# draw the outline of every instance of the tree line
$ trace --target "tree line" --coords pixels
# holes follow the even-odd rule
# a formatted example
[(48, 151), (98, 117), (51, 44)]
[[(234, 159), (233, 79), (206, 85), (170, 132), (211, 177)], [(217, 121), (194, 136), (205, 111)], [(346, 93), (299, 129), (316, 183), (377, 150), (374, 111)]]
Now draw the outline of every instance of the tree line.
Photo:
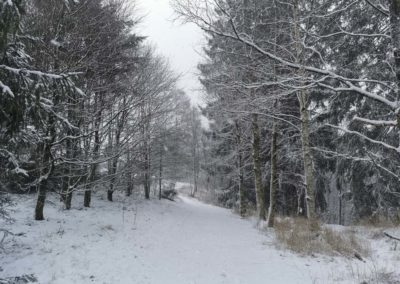
[(400, 1), (354, 0), (350, 1), (300, 0), (283, 1), (269, 0), (210, 0), (202, 1), (176, 0), (173, 5), (182, 21), (194, 23), (204, 31), (207, 40), (204, 63), (199, 65), (200, 79), (208, 96), (208, 102), (202, 113), (210, 120), (210, 130), (205, 132), (210, 159), (203, 167), (217, 190), (220, 203), (237, 209), (243, 217), (253, 208), (257, 209), (258, 218), (272, 227), (275, 214), (304, 216), (310, 219), (322, 219), (329, 222), (347, 224), (365, 218), (383, 217), (396, 221), (400, 220), (399, 158), (400, 94)]
[(160, 197), (164, 180), (178, 178), (176, 172), (185, 172), (186, 166), (192, 164), (189, 147), (192, 139), (191, 116), (196, 113), (195, 120), (199, 119), (198, 111), (194, 110), (184, 92), (177, 85), (178, 77), (171, 69), (167, 60), (145, 43), (145, 36), (140, 34), (139, 24), (141, 19), (132, 1), (118, 0), (35, 0), (31, 1), (15, 0), (0, 0), (0, 190), (3, 197), (5, 192), (38, 192), (34, 219), (43, 220), (47, 192), (58, 193), (66, 209), (70, 209), (74, 191), (84, 192), (82, 203), (90, 208), (92, 192), (106, 190), (108, 200), (112, 201), (115, 190), (124, 190), (128, 196), (141, 189), (146, 199), (153, 193)]

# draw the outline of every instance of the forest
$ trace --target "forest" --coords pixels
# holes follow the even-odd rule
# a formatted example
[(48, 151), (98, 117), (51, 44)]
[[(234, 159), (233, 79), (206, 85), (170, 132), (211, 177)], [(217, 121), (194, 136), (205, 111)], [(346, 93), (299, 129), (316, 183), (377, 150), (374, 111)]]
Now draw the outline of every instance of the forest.
[[(170, 0), (176, 23), (196, 26), (204, 36), (197, 76), (201, 84), (202, 104), (193, 103), (191, 91), (181, 88), (182, 74), (176, 72), (160, 48), (151, 44), (141, 25), (146, 19), (134, 0), (0, 0), (0, 237), (0, 283), (261, 283), (276, 269), (281, 272), (269, 283), (400, 283), (398, 247), (400, 237), (400, 0)], [(103, 258), (99, 249), (113, 243), (117, 247), (102, 264), (113, 272), (93, 266), (94, 261)], [(307, 275), (286, 267), (287, 261), (279, 250), (293, 254), (293, 266), (310, 266)], [(235, 267), (242, 264), (245, 255), (258, 261), (256, 266), (244, 263), (254, 273), (240, 274)], [(146, 267), (138, 274), (121, 276), (129, 263)], [(73, 250), (82, 246), (87, 254), (84, 259), (76, 260)], [(33, 262), (56, 266), (52, 273), (40, 270)], [(211, 257), (220, 271), (202, 267)], [(167, 264), (168, 269), (158, 275), (153, 268)], [(332, 275), (337, 264), (345, 276)], [(266, 243), (273, 243), (265, 255), (260, 255)], [(333, 257), (324, 264), (312, 258), (322, 258)], [(77, 269), (78, 273), (65, 274), (69, 269)], [(70, 259), (72, 264), (63, 264), (63, 258)], [(273, 264), (267, 268), (268, 253)], [(57, 245), (58, 237), (68, 241)], [(229, 249), (238, 246), (237, 255)], [(172, 255), (173, 261), (163, 260)], [(343, 265), (340, 257), (348, 259)], [(212, 245), (227, 244), (222, 248)]]
[(244, 216), (248, 207), (256, 207), (261, 220), (269, 219), (272, 227), (274, 215), (302, 215), (308, 218), (318, 218), (329, 223), (347, 225), (366, 219), (377, 221), (381, 219), (399, 222), (399, 128), (400, 40), (400, 3), (396, 1), (261, 1), (254, 0), (228, 1), (179, 1), (174, 4), (181, 20), (195, 23), (206, 33), (205, 62), (199, 65), (200, 79), (209, 97), (208, 104), (203, 110), (205, 116), (212, 122), (210, 131), (206, 135), (208, 151), (213, 158), (205, 169), (213, 184), (212, 188), (221, 190), (218, 198), (223, 204), (236, 207)]
[(38, 192), (35, 213), (35, 220), (43, 220), (47, 192), (56, 192), (64, 203), (67, 210), (71, 208), (72, 195), (77, 191), (84, 192), (83, 202), (85, 207), (91, 207), (91, 193), (99, 186), (106, 190), (108, 200), (112, 202), (115, 189), (125, 191), (128, 197), (139, 184), (143, 189), (145, 198), (149, 199), (151, 182), (161, 185), (165, 175), (170, 179), (178, 179), (185, 175), (185, 167), (191, 157), (185, 147), (192, 146), (191, 135), (199, 123), (199, 114), (177, 84), (178, 77), (171, 69), (166, 58), (158, 55), (154, 47), (144, 44), (145, 37), (135, 32), (141, 17), (134, 15), (134, 5), (126, 1), (45, 1), (3, 1), (1, 13), (1, 85), (2, 89), (0, 118), (1, 122), (0, 149), (1, 169), (0, 180), (1, 192), (28, 193)]

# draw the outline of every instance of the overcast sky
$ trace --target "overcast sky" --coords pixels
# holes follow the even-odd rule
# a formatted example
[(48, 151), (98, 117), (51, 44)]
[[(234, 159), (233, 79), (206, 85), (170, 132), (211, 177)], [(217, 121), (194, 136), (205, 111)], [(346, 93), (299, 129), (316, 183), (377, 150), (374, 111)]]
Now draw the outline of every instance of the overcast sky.
[(170, 6), (170, 0), (137, 0), (138, 7), (141, 14), (146, 15), (140, 28), (140, 33), (148, 37), (148, 41), (156, 46), (159, 53), (168, 58), (172, 68), (175, 72), (182, 75), (179, 86), (191, 97), (194, 103), (202, 103), (200, 91), (201, 86), (197, 79), (197, 65), (201, 60), (199, 53), (204, 42), (202, 31), (192, 24), (187, 24), (183, 25), (177, 22), (173, 22), (174, 16), (173, 10)]

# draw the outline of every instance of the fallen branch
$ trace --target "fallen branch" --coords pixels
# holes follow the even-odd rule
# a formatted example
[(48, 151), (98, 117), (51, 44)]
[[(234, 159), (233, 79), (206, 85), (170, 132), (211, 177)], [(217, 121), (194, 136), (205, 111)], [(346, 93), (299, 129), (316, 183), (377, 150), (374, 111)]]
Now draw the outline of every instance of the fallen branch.
[(164, 195), (162, 195), (161, 198), (166, 199), (170, 201), (174, 202), (176, 201), (172, 198)]
[(0, 251), (1, 249), (4, 253), (5, 251), (5, 250), (3, 246), (3, 244), (5, 240), (8, 235), (14, 236), (16, 235), (11, 232), (7, 230), (3, 229), (0, 228), (0, 232), (4, 234), (3, 235), (0, 241)]
[(177, 191), (173, 189), (169, 189), (171, 190), (166, 190), (162, 191), (161, 198), (169, 200), (174, 202), (175, 201), (174, 198), (176, 197), (177, 193)]
[(391, 239), (398, 241), (400, 241), (400, 238), (396, 237), (395, 237), (391, 235), (386, 232), (384, 232), (384, 235)]
[(354, 251), (354, 257), (359, 260), (363, 262), (365, 262), (365, 261), (361, 255), (361, 254), (356, 251)]
[(1, 240), (0, 239), (0, 244), (2, 244), (7, 236), (9, 235), (14, 236), (14, 235), (13, 233), (9, 231), (4, 229), (0, 229), (0, 232), (4, 233), (3, 234), (3, 236)]
[(36, 277), (32, 274), (28, 275), (24, 275), (15, 277), (3, 278), (0, 279), (0, 284), (14, 284), (18, 283), (19, 284), (34, 283), (38, 283), (38, 281)]

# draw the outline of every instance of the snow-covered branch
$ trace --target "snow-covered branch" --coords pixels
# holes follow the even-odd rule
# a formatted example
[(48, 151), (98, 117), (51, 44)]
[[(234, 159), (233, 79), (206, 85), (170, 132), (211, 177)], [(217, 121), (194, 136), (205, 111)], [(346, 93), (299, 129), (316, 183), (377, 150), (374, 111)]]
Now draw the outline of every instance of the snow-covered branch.
[(353, 119), (356, 121), (362, 122), (362, 123), (370, 125), (379, 126), (397, 126), (398, 124), (397, 120), (388, 121), (382, 120), (374, 120), (363, 118), (356, 116)]
[(397, 147), (393, 146), (381, 141), (375, 140), (357, 131), (348, 130), (348, 129), (333, 125), (329, 124), (326, 124), (326, 126), (333, 128), (345, 133), (350, 134), (356, 135), (362, 139), (374, 144), (382, 146), (387, 149), (390, 150), (394, 151), (400, 154), (400, 147)]

